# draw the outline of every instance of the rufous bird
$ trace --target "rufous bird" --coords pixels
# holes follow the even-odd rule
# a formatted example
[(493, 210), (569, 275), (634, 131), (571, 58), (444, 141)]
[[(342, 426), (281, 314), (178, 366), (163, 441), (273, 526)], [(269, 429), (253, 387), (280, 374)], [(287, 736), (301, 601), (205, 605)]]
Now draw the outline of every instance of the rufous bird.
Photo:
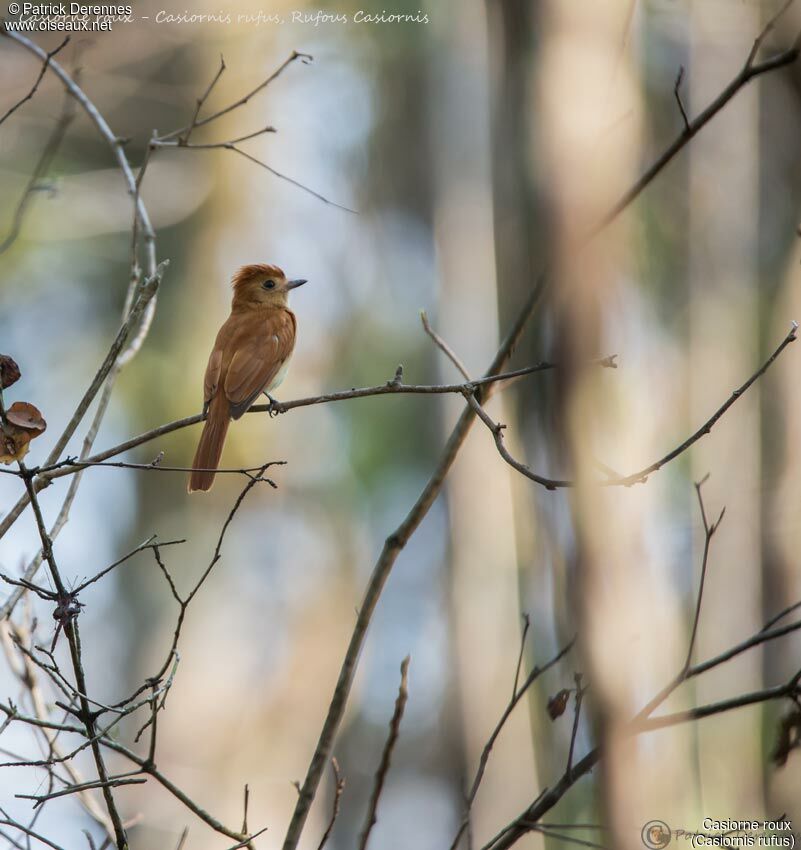
[(194, 458), (187, 492), (210, 490), (213, 483), (231, 419), (239, 419), (263, 392), (269, 398), (273, 409), (278, 409), (278, 403), (268, 394), (284, 380), (295, 344), (297, 323), (295, 315), (288, 307), (288, 297), (291, 290), (307, 282), (303, 279), (288, 280), (280, 268), (267, 264), (254, 264), (241, 267), (232, 278), (233, 296), (230, 316), (219, 330), (207, 366), (204, 379), (204, 412), (207, 416)]

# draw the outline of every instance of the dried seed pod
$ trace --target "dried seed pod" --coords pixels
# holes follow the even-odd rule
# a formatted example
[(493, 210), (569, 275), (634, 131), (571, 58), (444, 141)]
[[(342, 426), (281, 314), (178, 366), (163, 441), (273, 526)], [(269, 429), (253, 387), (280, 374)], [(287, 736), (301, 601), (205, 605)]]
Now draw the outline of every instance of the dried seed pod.
[(21, 428), (37, 432), (34, 436), (37, 436), (46, 429), (46, 422), (38, 408), (32, 404), (18, 401), (13, 403), (6, 412), (6, 417), (9, 422)]
[(18, 365), (9, 355), (0, 355), (0, 389), (5, 389), (11, 386), (19, 380), (21, 375)]
[(551, 720), (555, 720), (563, 714), (566, 708), (570, 692), (568, 689), (562, 689), (555, 696), (548, 698), (547, 710)]
[(30, 441), (46, 430), (46, 423), (40, 411), (32, 404), (25, 402), (15, 402), (6, 412), (6, 421), (0, 428), (0, 462), (7, 465), (15, 461), (19, 461), (28, 453)]

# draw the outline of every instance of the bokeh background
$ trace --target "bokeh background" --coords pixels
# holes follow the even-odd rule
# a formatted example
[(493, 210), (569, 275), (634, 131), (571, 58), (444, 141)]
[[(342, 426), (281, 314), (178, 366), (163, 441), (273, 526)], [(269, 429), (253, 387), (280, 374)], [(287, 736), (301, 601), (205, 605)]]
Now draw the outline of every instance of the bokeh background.
[[(683, 65), (683, 102), (693, 117), (733, 78), (777, 3), (748, 0), (500, 0), (422, 4), (429, 23), (291, 24), (291, 12), (318, 8), (274, 0), (264, 12), (283, 14), (286, 24), (154, 23), (157, 12), (220, 13), (218, 6), (194, 1), (190, 10), (136, 2), (137, 22), (74, 40), (60, 55), (140, 165), (151, 133), (184, 126), (224, 55), (227, 68), (207, 105), (219, 108), (257, 85), (295, 49), (313, 55), (313, 64), (295, 63), (248, 105), (194, 134), (193, 141), (224, 141), (272, 124), (278, 129), (242, 147), (357, 215), (326, 204), (226, 150), (158, 150), (141, 189), (156, 228), (158, 257), (170, 259), (149, 338), (119, 379), (96, 449), (200, 410), (205, 359), (230, 302), (229, 276), (240, 264), (267, 261), (311, 282), (292, 296), (300, 336), (282, 399), (389, 381), (401, 362), (408, 382), (451, 382), (458, 374), (420, 328), (421, 308), (477, 376), (547, 262), (555, 281), (514, 356), (516, 367), (561, 354), (618, 355), (620, 366), (560, 387), (559, 374), (532, 375), (489, 404), (515, 454), (545, 474), (570, 474), (575, 447), (621, 473), (634, 470), (681, 442), (751, 373), (799, 317), (801, 69), (798, 64), (752, 83), (684, 150), (635, 204), (586, 251), (579, 237), (682, 129), (672, 87)], [(544, 491), (503, 464), (485, 427), (475, 426), (437, 502), (398, 560), (375, 616), (335, 752), (347, 784), (330, 848), (354, 847), (396, 696), (401, 659), (411, 654), (409, 701), (371, 847), (447, 849), (460, 820), (463, 790), (511, 691), (524, 611), (532, 617), (525, 664), (543, 663), (578, 630), (583, 648), (545, 675), (497, 741), (473, 814), (474, 846), (481, 846), (563, 772), (572, 715), (549, 721), (546, 699), (584, 671), (605, 710), (597, 727), (589, 710), (576, 741), (580, 756), (609, 728), (608, 716), (630, 717), (680, 668), (686, 652), (703, 539), (693, 482), (710, 473), (704, 494), (710, 514), (727, 513), (713, 548), (695, 658), (706, 658), (747, 637), (771, 615), (800, 597), (801, 412), (798, 353), (793, 347), (694, 450), (641, 486), (571, 494)], [(384, 539), (400, 522), (426, 480), (463, 402), (456, 398), (404, 396), (358, 400), (245, 418), (231, 428), (224, 458), (227, 467), (286, 460), (273, 474), (279, 489), (256, 488), (234, 521), (220, 562), (189, 611), (177, 675), (159, 729), (159, 768), (225, 823), (240, 823), (243, 784), (250, 784), (250, 828), (270, 827), (256, 846), (279, 847), (322, 722), (368, 575)], [(129, 274), (132, 206), (109, 148), (80, 110), (30, 205), (18, 239), (0, 255), (0, 349), (18, 360), (24, 377), (8, 394), (40, 406), (50, 430), (32, 446), (31, 463), (42, 462), (116, 334)], [(782, 706), (768, 704), (613, 745), (609, 759), (563, 798), (550, 821), (612, 825), (617, 847), (639, 847), (642, 823), (658, 817), (675, 828), (698, 829), (703, 817), (801, 817), (799, 757), (778, 770), (769, 763)], [(222, 475), (209, 496), (186, 496), (184, 476), (96, 468), (87, 473), (55, 552), (70, 580), (90, 575), (151, 535), (188, 541), (163, 553), (180, 586), (187, 588), (204, 568), (243, 481)], [(113, 702), (158, 668), (172, 636), (177, 609), (150, 556), (144, 553), (86, 592), (81, 619), (89, 682), (99, 700)], [(48, 73), (35, 97), (0, 127), (0, 239), (63, 105), (63, 88)], [(783, 681), (799, 667), (800, 640), (794, 637), (742, 656), (679, 692), (670, 708), (705, 703)], [(126, 816), (143, 815), (130, 837), (136, 849), (174, 847), (187, 823), (192, 850), (226, 845), (153, 782), (117, 793)], [(0, 113), (28, 91), (40, 68), (29, 53), (0, 38)], [(86, 846), (80, 830), (98, 831), (70, 798), (46, 805), (38, 827), (68, 848)], [(187, 465), (199, 433), (197, 426), (141, 446), (125, 459)], [(29, 511), (0, 542), (0, 567), (14, 574), (38, 549)], [(1, 804), (21, 817), (44, 774), (10, 768), (0, 772)], [(301, 846), (316, 847), (329, 815), (332, 787), (327, 774)], [(765, 51), (787, 48), (801, 25), (796, 4), (766, 38)], [(27, 730), (12, 724), (0, 739), (4, 752), (36, 753)], [(41, 495), (51, 522), (69, 483), (63, 478)], [(1, 476), (0, 503), (5, 511), (20, 496), (20, 481)], [(3, 666), (3, 699), (19, 699), (19, 684)], [(520, 847), (568, 846), (533, 833)], [(383, 11), (342, 1), (325, 12)], [(610, 844), (600, 828), (579, 837)], [(418, 13), (406, 0), (385, 11)], [(36, 604), (44, 635), (51, 612)], [(245, 0), (231, 13), (259, 11)], [(69, 450), (77, 455), (87, 420)]]

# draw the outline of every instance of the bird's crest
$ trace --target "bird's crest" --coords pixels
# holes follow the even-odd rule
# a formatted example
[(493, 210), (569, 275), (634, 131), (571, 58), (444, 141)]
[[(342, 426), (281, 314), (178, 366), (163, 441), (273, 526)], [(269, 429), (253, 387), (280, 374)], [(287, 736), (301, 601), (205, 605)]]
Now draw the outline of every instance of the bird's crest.
[(250, 264), (240, 267), (232, 278), (232, 287), (235, 289), (245, 284), (254, 279), (270, 277), (283, 277), (284, 273), (279, 267), (269, 264)]

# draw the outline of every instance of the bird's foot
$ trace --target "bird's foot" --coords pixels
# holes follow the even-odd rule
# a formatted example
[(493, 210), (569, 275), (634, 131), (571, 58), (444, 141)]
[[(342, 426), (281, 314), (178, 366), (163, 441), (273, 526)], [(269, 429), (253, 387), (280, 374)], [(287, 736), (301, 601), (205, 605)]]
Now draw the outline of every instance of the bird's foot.
[(280, 414), (286, 412), (286, 409), (283, 404), (278, 401), (265, 391), (264, 394), (270, 403), (267, 410), (268, 413), (271, 418), (276, 417)]

